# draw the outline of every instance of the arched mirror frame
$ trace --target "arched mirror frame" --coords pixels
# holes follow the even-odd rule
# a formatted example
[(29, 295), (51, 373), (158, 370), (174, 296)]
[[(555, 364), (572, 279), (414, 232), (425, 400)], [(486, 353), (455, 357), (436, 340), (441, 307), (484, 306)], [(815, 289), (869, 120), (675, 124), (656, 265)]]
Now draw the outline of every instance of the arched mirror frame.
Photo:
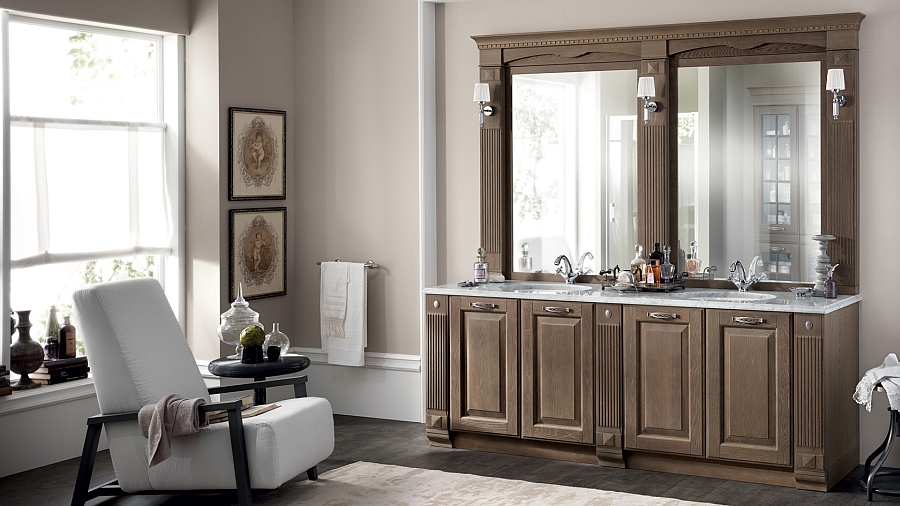
[[(487, 117), (480, 133), (481, 205), (481, 239), (492, 271), (502, 272), (508, 279), (559, 280), (557, 275), (512, 272), (511, 107), (511, 75), (514, 68), (566, 70), (602, 70), (631, 63), (638, 67), (639, 76), (652, 76), (655, 81), (659, 110), (651, 115), (650, 124), (638, 126), (638, 242), (644, 245), (660, 242), (677, 243), (677, 202), (676, 109), (677, 67), (686, 66), (728, 65), (806, 61), (821, 61), (822, 203), (822, 233), (834, 235), (837, 239), (829, 244), (828, 253), (832, 263), (843, 267), (835, 272), (840, 294), (858, 294), (859, 262), (859, 137), (858, 35), (863, 13), (824, 15), (638, 27), (501, 35), (473, 36), (479, 50), (479, 81), (489, 85), (495, 114)], [(841, 107), (839, 120), (833, 120), (831, 111), (832, 94), (824, 86), (827, 69), (844, 69), (846, 106)], [(784, 290), (802, 283), (763, 283), (758, 283), (757, 289)], [(731, 287), (730, 282), (690, 280), (690, 286)], [(598, 282), (597, 276), (582, 276), (579, 282)]]

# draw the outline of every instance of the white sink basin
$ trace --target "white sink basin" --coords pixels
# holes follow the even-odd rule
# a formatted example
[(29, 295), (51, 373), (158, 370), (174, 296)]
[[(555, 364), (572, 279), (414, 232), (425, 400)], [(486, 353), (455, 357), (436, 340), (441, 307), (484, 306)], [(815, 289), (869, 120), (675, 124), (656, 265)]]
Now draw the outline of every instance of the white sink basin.
[(554, 283), (501, 283), (496, 284), (489, 284), (481, 288), (486, 290), (530, 294), (545, 294), (550, 295), (579, 293), (592, 291), (593, 287), (585, 285)]
[(742, 302), (758, 302), (773, 299), (777, 296), (770, 294), (748, 292), (726, 291), (722, 292), (688, 293), (681, 294), (677, 294), (677, 297), (686, 299), (707, 301)]

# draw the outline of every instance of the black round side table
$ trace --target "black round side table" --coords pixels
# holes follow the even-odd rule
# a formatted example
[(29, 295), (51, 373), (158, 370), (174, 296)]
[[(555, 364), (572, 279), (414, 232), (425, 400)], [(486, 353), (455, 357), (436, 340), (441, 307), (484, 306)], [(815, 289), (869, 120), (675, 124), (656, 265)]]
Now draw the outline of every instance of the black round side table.
[[(274, 361), (266, 360), (260, 363), (252, 364), (242, 363), (240, 359), (234, 359), (222, 358), (211, 361), (208, 367), (209, 372), (214, 375), (222, 377), (247, 378), (252, 378), (256, 381), (263, 381), (268, 377), (290, 374), (302, 371), (309, 367), (311, 359), (302, 355), (285, 355)], [(266, 403), (266, 388), (254, 389), (254, 404), (259, 405)]]
[[(875, 487), (874, 481), (876, 477), (891, 476), (900, 476), (900, 470), (894, 469), (881, 469), (881, 468), (892, 448), (895, 438), (900, 436), (900, 412), (889, 407), (890, 422), (887, 435), (883, 443), (866, 459), (864, 467), (864, 476), (860, 481), (860, 485), (867, 490), (867, 499), (870, 503), (873, 499), (873, 494), (877, 494), (896, 497), (900, 496), (900, 490), (896, 489), (885, 489)], [(881, 392), (886, 391), (880, 384), (876, 386), (876, 391)], [(874, 459), (876, 464), (870, 468)]]

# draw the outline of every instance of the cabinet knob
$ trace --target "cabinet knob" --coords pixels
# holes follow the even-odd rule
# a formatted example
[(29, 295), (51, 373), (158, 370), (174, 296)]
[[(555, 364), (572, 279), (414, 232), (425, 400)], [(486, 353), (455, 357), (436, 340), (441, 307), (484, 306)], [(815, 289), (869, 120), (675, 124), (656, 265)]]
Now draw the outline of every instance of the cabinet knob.
[(440, 302), (438, 300), (434, 300), (433, 303), (433, 307), (436, 309), (440, 307)]
[(812, 330), (813, 328), (813, 323), (810, 321), (806, 321), (805, 326), (807, 330)]
[(607, 318), (611, 318), (612, 316), (612, 311), (608, 309), (605, 312), (605, 317)]

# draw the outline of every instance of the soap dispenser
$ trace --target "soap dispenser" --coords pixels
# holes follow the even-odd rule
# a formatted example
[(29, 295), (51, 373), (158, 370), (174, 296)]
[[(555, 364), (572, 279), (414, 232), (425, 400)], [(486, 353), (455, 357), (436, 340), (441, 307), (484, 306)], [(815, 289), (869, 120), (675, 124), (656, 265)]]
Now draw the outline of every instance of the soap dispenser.
[(523, 272), (533, 272), (533, 265), (532, 258), (529, 254), (529, 246), (527, 242), (522, 242), (522, 255), (519, 259), (519, 265), (518, 271)]
[(828, 271), (826, 279), (823, 283), (824, 287), (824, 298), (836, 298), (837, 295), (836, 290), (836, 282), (833, 277), (834, 271), (839, 264), (837, 264), (832, 267)]
[(485, 258), (485, 249), (481, 246), (478, 250), (477, 260), (473, 265), (474, 282), (480, 284), (485, 284), (489, 282), (488, 274), (489, 266)]

